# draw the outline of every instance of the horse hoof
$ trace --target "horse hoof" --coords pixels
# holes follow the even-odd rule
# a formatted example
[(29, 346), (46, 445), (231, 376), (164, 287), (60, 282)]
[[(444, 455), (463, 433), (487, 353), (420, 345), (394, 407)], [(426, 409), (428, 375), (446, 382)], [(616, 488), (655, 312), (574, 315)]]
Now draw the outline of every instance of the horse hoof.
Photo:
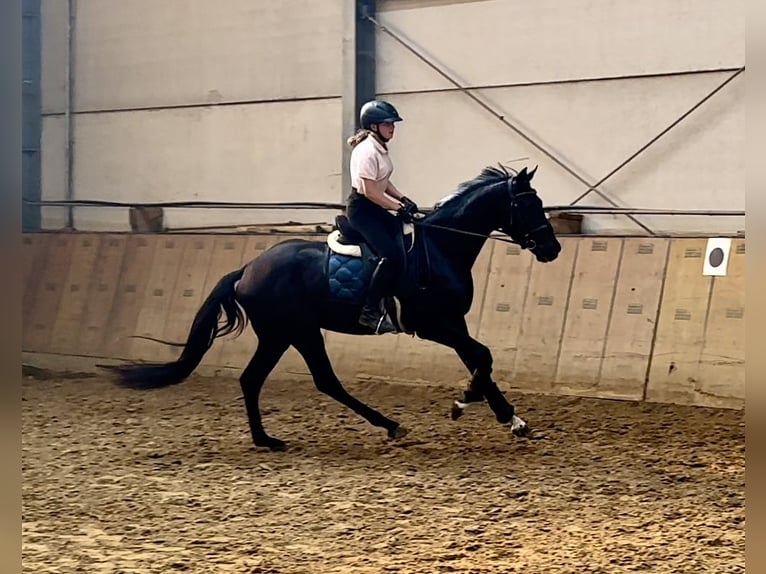
[(459, 406), (457, 402), (458, 401), (454, 402), (451, 408), (451, 418), (454, 422), (455, 421), (461, 417), (464, 413), (464, 407)]
[(394, 439), (400, 439), (406, 436), (410, 432), (404, 427), (400, 425), (388, 432), (389, 438)]
[(514, 436), (521, 437), (526, 437), (530, 433), (530, 429), (528, 425), (524, 424), (516, 427), (512, 428), (512, 432)]
[(265, 447), (274, 452), (282, 452), (287, 450), (287, 444), (279, 439), (270, 438), (266, 441), (256, 443), (256, 447)]

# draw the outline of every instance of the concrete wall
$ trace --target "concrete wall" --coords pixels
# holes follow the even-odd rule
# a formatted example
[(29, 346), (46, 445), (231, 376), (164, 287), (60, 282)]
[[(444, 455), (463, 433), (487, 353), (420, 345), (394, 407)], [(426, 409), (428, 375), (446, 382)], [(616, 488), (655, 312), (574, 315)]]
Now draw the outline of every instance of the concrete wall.
[[(281, 3), (235, 0), (229, 2), (78, 0), (75, 33), (74, 195), (76, 199), (256, 201), (293, 200), (338, 201), (341, 197), (341, 133), (342, 39), (342, 2), (305, 0)], [(604, 2), (594, 0), (522, 2), (494, 0), (381, 0), (379, 18), (514, 122), (592, 182), (600, 178), (694, 104), (728, 75), (720, 69), (744, 66), (744, 1)], [(378, 91), (397, 105), (406, 119), (392, 145), (397, 186), (426, 206), (487, 165), (528, 157), (510, 165), (541, 164), (536, 183), (547, 204), (566, 203), (584, 191), (583, 186), (497, 121), (381, 31), (378, 35)], [(744, 209), (744, 80), (742, 76), (601, 188), (623, 206), (705, 209)], [(43, 198), (62, 199), (66, 186), (64, 102), (65, 98), (66, 2), (43, 0)], [(285, 220), (330, 221), (333, 213), (169, 211), (168, 220), (172, 227)], [(657, 217), (643, 220), (662, 231), (682, 233), (728, 233), (744, 229), (744, 219)], [(126, 229), (125, 213), (77, 209), (74, 223), (81, 229)], [(602, 234), (637, 230), (625, 217), (588, 217), (585, 228)], [(62, 210), (45, 210), (45, 226), (55, 228), (64, 223)], [(585, 203), (604, 204), (592, 194)]]
[[(476, 297), (467, 319), (471, 334), (489, 346), (494, 356), (495, 377), (503, 389), (635, 400), (647, 400), (735, 408), (744, 407), (744, 285), (745, 241), (733, 241), (727, 277), (702, 276), (705, 239), (563, 238), (563, 254), (552, 264), (537, 264), (527, 252), (498, 242), (487, 243), (473, 269)], [(30, 353), (156, 361), (175, 360), (175, 350), (151, 342), (128, 338), (134, 334), (182, 341), (201, 302), (222, 275), (242, 265), (285, 237), (253, 235), (160, 235), (40, 233), (24, 235), (23, 350)], [(341, 378), (368, 378), (464, 385), (469, 376), (452, 350), (407, 336), (355, 337), (328, 332), (324, 334), (331, 359)], [(254, 352), (256, 340), (249, 330), (239, 338), (218, 340), (202, 361), (206, 369), (234, 367), (237, 377)], [(306, 375), (308, 370), (293, 350), (281, 362), (274, 376)], [(381, 362), (380, 356), (397, 358)]]

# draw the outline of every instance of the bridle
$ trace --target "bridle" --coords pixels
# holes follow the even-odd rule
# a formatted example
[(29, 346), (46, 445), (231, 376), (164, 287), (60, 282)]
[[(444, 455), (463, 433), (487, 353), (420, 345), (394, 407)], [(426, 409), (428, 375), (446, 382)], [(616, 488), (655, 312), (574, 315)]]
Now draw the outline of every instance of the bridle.
[[(524, 191), (515, 195), (512, 190), (516, 176), (508, 179), (507, 185), (511, 201), (510, 206), (509, 231), (513, 231), (513, 222), (514, 210), (519, 209), (518, 198), (527, 195), (537, 195), (534, 190)], [(532, 229), (527, 230), (519, 241), (514, 241), (514, 243), (518, 243), (522, 248), (532, 250), (537, 246), (536, 242), (531, 236), (539, 231), (547, 228), (548, 224), (547, 222)], [(523, 222), (523, 220), (520, 216), (517, 220)]]

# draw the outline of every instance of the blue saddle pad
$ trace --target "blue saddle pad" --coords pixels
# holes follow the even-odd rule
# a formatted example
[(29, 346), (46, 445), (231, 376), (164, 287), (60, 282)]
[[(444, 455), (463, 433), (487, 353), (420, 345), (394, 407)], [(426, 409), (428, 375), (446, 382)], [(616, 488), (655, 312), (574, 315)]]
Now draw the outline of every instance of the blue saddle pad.
[(376, 260), (369, 257), (352, 257), (329, 251), (327, 271), (331, 298), (340, 301), (357, 304), (362, 303), (364, 299), (364, 295), (375, 267)]

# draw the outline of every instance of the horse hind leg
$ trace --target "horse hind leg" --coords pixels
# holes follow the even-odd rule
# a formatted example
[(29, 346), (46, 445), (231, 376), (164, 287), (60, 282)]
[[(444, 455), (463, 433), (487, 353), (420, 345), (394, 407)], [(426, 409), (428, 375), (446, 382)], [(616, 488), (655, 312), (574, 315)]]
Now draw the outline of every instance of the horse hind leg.
[(286, 449), (286, 444), (282, 441), (267, 434), (263, 426), (260, 412), (259, 401), (260, 393), (266, 379), (289, 346), (289, 343), (277, 338), (269, 338), (262, 335), (259, 340), (256, 352), (240, 377), (240, 385), (243, 393), (249, 425), (253, 442), (257, 447), (267, 447), (273, 451), (281, 451)]
[(383, 428), (387, 431), (389, 438), (401, 438), (406, 435), (408, 431), (398, 423), (386, 417), (349, 394), (335, 374), (326, 351), (325, 345), (320, 331), (318, 329), (300, 337), (293, 345), (303, 357), (312, 375), (315, 385), (319, 391), (329, 396), (352, 410), (364, 418), (372, 425)]

